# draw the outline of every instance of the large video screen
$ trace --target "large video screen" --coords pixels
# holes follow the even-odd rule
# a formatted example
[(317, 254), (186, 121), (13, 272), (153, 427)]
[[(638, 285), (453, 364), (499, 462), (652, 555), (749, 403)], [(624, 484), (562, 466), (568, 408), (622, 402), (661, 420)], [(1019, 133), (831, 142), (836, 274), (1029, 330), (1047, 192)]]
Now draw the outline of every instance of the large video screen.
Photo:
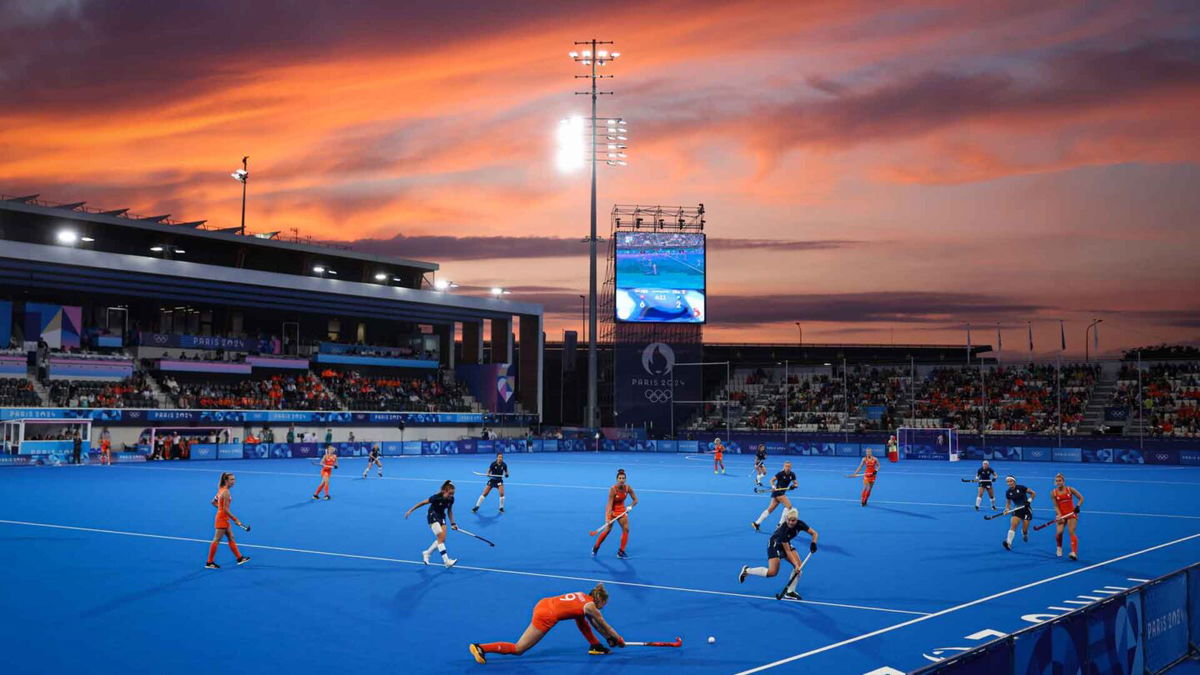
[(704, 323), (706, 319), (705, 303), (706, 281), (705, 269), (706, 251), (705, 235), (697, 233), (639, 232), (616, 232), (616, 291), (615, 312), (617, 321), (649, 323)]

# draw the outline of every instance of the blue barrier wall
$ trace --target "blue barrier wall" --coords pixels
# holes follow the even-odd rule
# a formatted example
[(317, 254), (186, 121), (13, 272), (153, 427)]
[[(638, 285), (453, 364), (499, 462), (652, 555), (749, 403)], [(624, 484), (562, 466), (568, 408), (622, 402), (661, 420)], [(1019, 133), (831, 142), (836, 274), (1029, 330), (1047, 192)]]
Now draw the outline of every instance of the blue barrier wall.
[(1162, 673), (1188, 656), (1190, 645), (1200, 640), (1200, 563), (1136, 587), (1111, 598), (1086, 606), (1050, 621), (1024, 629), (979, 647), (915, 671), (915, 675), (1023, 675), (1027, 673), (1083, 673), (1087, 675), (1137, 675)]

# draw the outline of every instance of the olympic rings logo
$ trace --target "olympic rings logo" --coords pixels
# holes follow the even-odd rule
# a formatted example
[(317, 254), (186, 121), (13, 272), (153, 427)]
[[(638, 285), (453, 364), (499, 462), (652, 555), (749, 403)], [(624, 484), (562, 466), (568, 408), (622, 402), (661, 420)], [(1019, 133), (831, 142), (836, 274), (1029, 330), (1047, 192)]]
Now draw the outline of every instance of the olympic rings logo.
[(647, 389), (642, 392), (644, 396), (650, 403), (662, 403), (671, 401), (673, 396), (671, 390), (657, 389)]

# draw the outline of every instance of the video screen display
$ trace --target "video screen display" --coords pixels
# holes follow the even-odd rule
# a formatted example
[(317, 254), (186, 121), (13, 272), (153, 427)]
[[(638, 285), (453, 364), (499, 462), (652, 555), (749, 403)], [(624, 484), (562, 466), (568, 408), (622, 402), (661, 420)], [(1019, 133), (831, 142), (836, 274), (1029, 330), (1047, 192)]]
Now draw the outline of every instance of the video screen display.
[(660, 323), (704, 323), (706, 319), (705, 303), (706, 281), (705, 267), (706, 255), (705, 235), (697, 233), (637, 232), (616, 232), (616, 320), (624, 322)]

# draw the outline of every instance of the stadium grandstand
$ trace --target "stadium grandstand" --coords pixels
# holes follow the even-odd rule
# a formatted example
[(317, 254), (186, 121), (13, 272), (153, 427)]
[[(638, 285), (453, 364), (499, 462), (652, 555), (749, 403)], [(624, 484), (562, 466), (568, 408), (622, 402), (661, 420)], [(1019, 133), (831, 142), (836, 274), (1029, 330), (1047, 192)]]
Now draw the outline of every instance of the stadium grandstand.
[[(113, 444), (136, 451), (145, 429), (157, 426), (210, 427), (214, 419), (230, 424), (235, 438), (246, 436), (251, 422), (285, 422), (298, 435), (339, 427), (338, 438), (390, 439), (403, 424), (422, 428), (420, 439), (449, 440), (478, 434), (485, 425), (496, 435), (524, 436), (541, 414), (541, 306), (507, 299), (468, 297), (437, 289), (437, 263), (378, 256), (301, 240), (284, 241), (275, 234), (243, 235), (238, 228), (209, 228), (204, 221), (178, 222), (166, 215), (140, 216), (123, 209), (95, 209), (82, 202), (52, 204), (31, 195), (0, 198), (0, 342), (0, 401), (6, 420), (85, 417), (105, 421)], [(7, 447), (20, 457), (20, 442), (14, 441)]]

